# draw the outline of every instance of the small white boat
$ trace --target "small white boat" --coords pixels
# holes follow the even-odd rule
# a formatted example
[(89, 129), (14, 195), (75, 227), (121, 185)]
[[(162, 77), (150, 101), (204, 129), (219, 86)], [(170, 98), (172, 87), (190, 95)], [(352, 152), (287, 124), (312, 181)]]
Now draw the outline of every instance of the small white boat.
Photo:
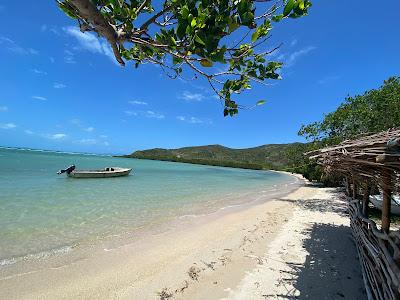
[[(396, 215), (400, 215), (400, 196), (398, 195), (394, 195), (392, 196), (391, 205), (391, 213), (395, 214)], [(382, 208), (383, 196), (381, 195), (371, 195), (370, 197), (370, 201), (377, 209), (381, 210)]]
[(77, 178), (107, 178), (125, 176), (129, 175), (132, 169), (130, 168), (112, 167), (108, 167), (103, 169), (95, 170), (76, 170), (74, 165), (71, 166), (64, 170), (59, 170), (58, 174), (66, 173), (68, 177)]

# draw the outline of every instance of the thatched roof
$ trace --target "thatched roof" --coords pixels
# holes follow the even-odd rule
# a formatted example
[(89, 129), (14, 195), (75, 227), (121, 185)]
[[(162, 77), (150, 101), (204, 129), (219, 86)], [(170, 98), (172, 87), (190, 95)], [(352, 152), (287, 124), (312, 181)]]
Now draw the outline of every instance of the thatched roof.
[(308, 153), (311, 159), (316, 159), (318, 163), (322, 165), (326, 174), (335, 176), (339, 175), (344, 176), (351, 176), (361, 181), (373, 181), (377, 184), (380, 185), (382, 175), (389, 174), (395, 177), (392, 181), (394, 186), (398, 186), (399, 182), (398, 177), (400, 173), (400, 129), (393, 129), (376, 134), (362, 136), (352, 140), (347, 140), (335, 146), (325, 148)]

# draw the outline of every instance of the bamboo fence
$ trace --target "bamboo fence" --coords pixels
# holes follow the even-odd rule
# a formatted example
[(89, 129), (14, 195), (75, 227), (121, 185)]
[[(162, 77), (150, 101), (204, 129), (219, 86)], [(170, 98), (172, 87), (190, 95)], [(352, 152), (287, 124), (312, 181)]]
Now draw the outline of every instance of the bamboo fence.
[[(338, 145), (307, 153), (311, 158), (316, 160), (324, 168), (324, 172), (328, 175), (343, 179), (346, 185), (347, 193), (351, 198), (349, 205), (350, 222), (359, 255), (366, 290), (369, 299), (400, 299), (400, 230), (390, 230), (390, 220), (392, 200), (392, 195), (400, 193), (400, 129), (393, 129), (373, 135), (362, 136), (352, 140), (347, 140)], [(377, 224), (369, 218), (369, 205), (370, 195), (382, 193), (382, 206), (381, 225), (379, 229)]]

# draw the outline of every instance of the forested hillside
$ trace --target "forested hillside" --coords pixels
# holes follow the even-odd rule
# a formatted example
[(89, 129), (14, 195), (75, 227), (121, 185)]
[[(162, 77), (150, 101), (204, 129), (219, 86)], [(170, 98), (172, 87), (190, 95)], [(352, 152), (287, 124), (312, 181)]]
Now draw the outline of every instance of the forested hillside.
[(257, 169), (270, 169), (283, 170), (294, 165), (295, 159), (302, 159), (296, 156), (302, 156), (302, 149), (306, 149), (306, 145), (301, 143), (293, 143), (291, 144), (270, 144), (252, 148), (240, 149), (234, 149), (218, 145), (213, 145), (193, 147), (188, 147), (176, 149), (160, 149), (160, 148), (141, 151), (137, 151), (124, 157), (131, 157), (135, 158), (161, 160), (192, 163), (210, 165)]

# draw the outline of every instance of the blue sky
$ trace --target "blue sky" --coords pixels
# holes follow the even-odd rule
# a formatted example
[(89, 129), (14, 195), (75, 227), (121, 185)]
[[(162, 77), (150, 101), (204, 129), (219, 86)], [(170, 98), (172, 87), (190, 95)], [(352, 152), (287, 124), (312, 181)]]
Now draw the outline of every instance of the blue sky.
[(54, 1), (26, 1), (21, 9), (21, 2), (0, 0), (0, 145), (101, 153), (129, 153), (134, 150), (158, 147), (172, 148), (193, 145), (218, 144), (239, 148), (271, 143), (283, 143), (304, 140), (296, 135), (301, 124), (321, 119), (324, 113), (334, 110), (345, 97), (378, 87), (390, 76), (399, 75), (400, 41), (398, 37), (400, 3), (394, 0), (382, 1), (377, 6), (376, 1), (346, 0), (314, 0), (309, 16), (276, 24), (268, 47), (272, 48), (280, 43), (284, 43), (275, 56), (285, 62), (282, 81), (273, 81), (271, 86), (256, 86), (236, 98), (239, 103), (250, 105), (261, 99), (266, 99), (266, 104), (255, 109), (242, 111), (235, 118), (223, 118), (221, 106), (205, 82), (197, 81), (170, 80), (158, 68), (147, 64), (135, 70), (131, 65), (121, 69), (113, 60), (109, 49), (105, 43), (90, 35), (82, 36), (74, 21), (64, 16), (58, 9)]

